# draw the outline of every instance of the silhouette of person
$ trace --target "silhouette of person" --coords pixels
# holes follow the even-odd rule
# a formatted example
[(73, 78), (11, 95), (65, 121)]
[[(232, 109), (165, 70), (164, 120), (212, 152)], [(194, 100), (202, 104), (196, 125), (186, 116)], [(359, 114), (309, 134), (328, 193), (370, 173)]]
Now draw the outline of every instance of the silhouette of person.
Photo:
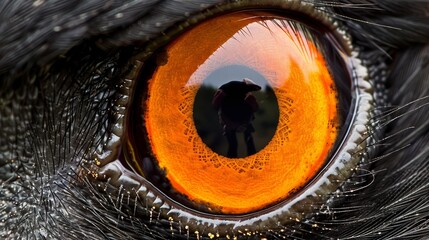
[(236, 133), (239, 132), (243, 132), (247, 150), (247, 155), (249, 156), (256, 153), (256, 151), (252, 134), (255, 130), (251, 122), (254, 118), (254, 113), (258, 110), (259, 106), (255, 97), (251, 92), (254, 91), (258, 91), (262, 88), (249, 79), (245, 78), (241, 81), (231, 81), (219, 87), (215, 93), (212, 102), (212, 104), (218, 112), (220, 124), (222, 125), (223, 133), (226, 137), (228, 142), (228, 148), (227, 157), (232, 158), (237, 158), (238, 154), (238, 145)]

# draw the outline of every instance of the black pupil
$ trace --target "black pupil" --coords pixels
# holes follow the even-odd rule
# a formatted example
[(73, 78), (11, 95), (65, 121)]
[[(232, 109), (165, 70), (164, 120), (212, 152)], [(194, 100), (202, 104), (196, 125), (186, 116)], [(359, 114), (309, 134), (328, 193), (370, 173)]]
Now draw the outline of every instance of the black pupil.
[(243, 158), (254, 154), (260, 151), (270, 142), (274, 135), (278, 124), (279, 114), (279, 109), (276, 96), (268, 81), (261, 75), (257, 72), (247, 67), (238, 65), (233, 65), (216, 70), (204, 80), (196, 95), (194, 102), (193, 113), (194, 123), (198, 133), (204, 143), (212, 150), (218, 154), (230, 158)]

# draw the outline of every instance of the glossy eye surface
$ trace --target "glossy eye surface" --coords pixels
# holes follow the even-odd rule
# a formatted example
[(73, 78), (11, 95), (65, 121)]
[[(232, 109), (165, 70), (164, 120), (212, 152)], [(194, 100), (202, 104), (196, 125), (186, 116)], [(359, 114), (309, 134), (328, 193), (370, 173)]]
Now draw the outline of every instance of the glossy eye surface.
[(343, 54), (328, 33), (316, 30), (302, 23), (267, 12), (252, 11), (228, 14), (207, 20), (181, 35), (157, 52), (142, 70), (141, 78), (148, 78), (148, 87), (137, 87), (132, 113), (129, 118), (129, 159), (142, 175), (159, 187), (169, 196), (186, 205), (206, 212), (228, 214), (245, 214), (271, 206), (291, 197), (317, 176), (335, 150), (335, 144), (341, 140), (343, 126), (350, 106), (350, 79)]

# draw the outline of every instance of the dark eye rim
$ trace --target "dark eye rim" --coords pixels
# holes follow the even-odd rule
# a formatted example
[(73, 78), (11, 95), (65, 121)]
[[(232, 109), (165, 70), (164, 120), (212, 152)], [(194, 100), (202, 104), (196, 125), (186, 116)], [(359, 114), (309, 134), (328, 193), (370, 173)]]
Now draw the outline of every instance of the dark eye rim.
[[(328, 183), (319, 181), (322, 176), (329, 175), (333, 172), (338, 171), (334, 165), (343, 165), (343, 169), (347, 168), (351, 169), (355, 166), (359, 159), (351, 154), (351, 149), (355, 149), (359, 145), (361, 149), (365, 147), (367, 135), (367, 128), (370, 118), (367, 114), (372, 107), (372, 89), (370, 85), (366, 80), (366, 70), (361, 64), (356, 51), (352, 49), (349, 39), (338, 32), (333, 26), (335, 25), (322, 13), (313, 9), (312, 7), (307, 6), (295, 9), (289, 8), (282, 10), (275, 9), (274, 12), (285, 14), (295, 11), (303, 19), (323, 19), (323, 26), (329, 31), (334, 33), (335, 37), (341, 36), (339, 43), (345, 43), (344, 48), (350, 55), (351, 65), (358, 70), (352, 71), (353, 79), (353, 98), (351, 122), (344, 139), (331, 161), (321, 171), (318, 176), (303, 189), (303, 193), (314, 188), (315, 185), (320, 185), (324, 192), (333, 192), (338, 186), (338, 184), (334, 187)], [(250, 226), (252, 222), (259, 221), (264, 218), (269, 220), (274, 216), (282, 216), (283, 221), (288, 221), (294, 217), (301, 219), (303, 216), (301, 213), (307, 214), (308, 210), (302, 209), (295, 209), (291, 205), (287, 210), (283, 208), (290, 203), (299, 201), (289, 201), (280, 203), (284, 206), (275, 206), (276, 210), (269, 208), (250, 214), (245, 214), (237, 216), (230, 216), (202, 213), (176, 203), (172, 200), (167, 198), (166, 200), (175, 206), (167, 213), (177, 219), (186, 218), (187, 222), (194, 222), (196, 228), (203, 223), (212, 224), (214, 219), (224, 219), (223, 225), (228, 226), (233, 226), (238, 229), (245, 226)], [(218, 12), (214, 11), (207, 15), (202, 14), (182, 24), (181, 31), (173, 31), (172, 37), (187, 29), (184, 26), (190, 27), (197, 22), (195, 19), (201, 20), (215, 16), (220, 13), (229, 12), (239, 9), (243, 12), (243, 6), (236, 4), (238, 6), (228, 7), (222, 11), (217, 8)], [(137, 61), (145, 60), (155, 53), (154, 49), (158, 48), (163, 45), (172, 38), (163, 36), (155, 45), (151, 44), (144, 47), (145, 51), (136, 57)], [(262, 9), (267, 10), (276, 7), (286, 8), (291, 6), (280, 5), (280, 1), (266, 1), (273, 5), (266, 6)], [(251, 4), (245, 10), (247, 11), (261, 9), (259, 4)], [(336, 179), (346, 179), (350, 173), (340, 173), (341, 177)], [(351, 136), (353, 128), (357, 129), (356, 134)], [(335, 158), (343, 158), (338, 164)], [(288, 218), (282, 213), (289, 211)], [(316, 197), (320, 197), (324, 194), (316, 193)], [(256, 213), (262, 215), (256, 218), (254, 216)], [(133, 101), (132, 105), (140, 101)], [(345, 160), (355, 158), (354, 161)], [(133, 114), (128, 113), (127, 118)], [(123, 143), (125, 146), (130, 143)], [(306, 201), (305, 198), (299, 200)], [(133, 88), (138, 89), (135, 85)], [(184, 211), (189, 214), (184, 214)]]

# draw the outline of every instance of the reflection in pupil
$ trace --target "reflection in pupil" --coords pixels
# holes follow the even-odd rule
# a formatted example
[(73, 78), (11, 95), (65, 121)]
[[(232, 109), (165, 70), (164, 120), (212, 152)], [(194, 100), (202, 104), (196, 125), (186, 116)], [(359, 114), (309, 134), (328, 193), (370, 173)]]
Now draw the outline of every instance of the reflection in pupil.
[(253, 113), (258, 110), (259, 106), (255, 97), (252, 93), (252, 91), (258, 91), (262, 88), (249, 79), (243, 79), (243, 81), (232, 81), (221, 86), (216, 92), (213, 98), (212, 104), (218, 112), (219, 116), (219, 120), (223, 130), (223, 135), (226, 136), (228, 143), (228, 148), (227, 157), (232, 158), (238, 158), (238, 145), (236, 133), (243, 132), (248, 156), (255, 154), (256, 152), (255, 146), (252, 134), (255, 130), (251, 122), (255, 118)]
[[(255, 154), (264, 148), (270, 142), (274, 135), (277, 127), (279, 115), (279, 109), (276, 97), (274, 91), (270, 86), (267, 80), (257, 72), (245, 66), (231, 65), (226, 67), (215, 70), (204, 80), (195, 97), (193, 109), (193, 120), (198, 133), (204, 144), (217, 154), (230, 158), (240, 158), (249, 156)], [(240, 74), (250, 78), (237, 77)]]

